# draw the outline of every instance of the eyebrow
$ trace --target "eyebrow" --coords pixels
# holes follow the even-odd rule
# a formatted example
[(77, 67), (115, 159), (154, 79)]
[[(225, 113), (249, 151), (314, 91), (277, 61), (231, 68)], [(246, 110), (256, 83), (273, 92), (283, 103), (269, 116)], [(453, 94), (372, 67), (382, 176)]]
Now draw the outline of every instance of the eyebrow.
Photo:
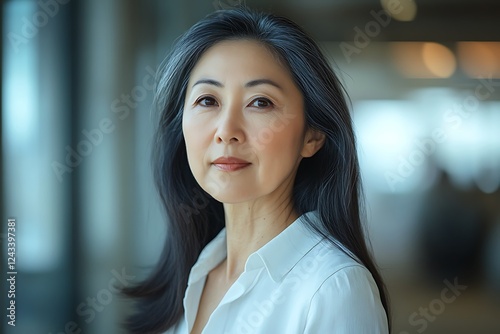
[(213, 85), (217, 87), (223, 87), (223, 84), (215, 80), (209, 79), (200, 79), (191, 86), (193, 87), (199, 84), (206, 84)]
[[(273, 80), (262, 78), (263, 79), (258, 79), (247, 82), (245, 85), (246, 88), (249, 88), (264, 84), (272, 85), (273, 86), (281, 90), (283, 90), (283, 88)], [(193, 87), (199, 84), (207, 84), (215, 86), (221, 88), (225, 86), (222, 83), (212, 79), (201, 79), (194, 83), (192, 87)]]

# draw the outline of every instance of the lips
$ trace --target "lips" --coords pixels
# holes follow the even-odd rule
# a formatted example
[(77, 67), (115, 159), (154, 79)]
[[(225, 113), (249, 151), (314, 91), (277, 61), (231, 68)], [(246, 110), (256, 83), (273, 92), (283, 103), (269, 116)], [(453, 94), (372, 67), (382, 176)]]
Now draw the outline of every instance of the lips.
[(212, 162), (213, 165), (220, 170), (225, 171), (234, 171), (242, 169), (248, 167), (251, 163), (245, 160), (234, 157), (220, 157), (218, 158)]

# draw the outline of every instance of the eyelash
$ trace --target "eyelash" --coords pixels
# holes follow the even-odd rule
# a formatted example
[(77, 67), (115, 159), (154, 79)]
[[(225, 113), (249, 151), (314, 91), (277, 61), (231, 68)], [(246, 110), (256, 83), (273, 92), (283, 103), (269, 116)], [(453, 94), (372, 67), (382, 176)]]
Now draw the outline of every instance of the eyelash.
[(210, 99), (214, 101), (216, 102), (214, 103), (217, 103), (216, 99), (214, 97), (210, 96), (204, 96), (200, 97), (200, 98), (196, 100), (195, 105), (201, 105), (203, 107), (214, 107), (212, 106), (202, 105), (201, 102), (205, 100)]
[(268, 105), (264, 107), (258, 107), (256, 108), (263, 109), (272, 108), (274, 107), (274, 103), (269, 99), (267, 98), (259, 97), (255, 99), (249, 104), (252, 105), (258, 101), (265, 101)]
[[(218, 105), (217, 101), (214, 97), (210, 96), (203, 96), (196, 100), (195, 105), (200, 105), (200, 106), (209, 108), (210, 107), (214, 107)], [(268, 105), (264, 107), (257, 107), (255, 108), (262, 109), (273, 108), (274, 104), (270, 99), (262, 97), (258, 97), (251, 101), (252, 102), (248, 105), (251, 106), (256, 102), (259, 101), (265, 101)], [(202, 105), (201, 102), (208, 99), (210, 99), (214, 101), (217, 105)]]

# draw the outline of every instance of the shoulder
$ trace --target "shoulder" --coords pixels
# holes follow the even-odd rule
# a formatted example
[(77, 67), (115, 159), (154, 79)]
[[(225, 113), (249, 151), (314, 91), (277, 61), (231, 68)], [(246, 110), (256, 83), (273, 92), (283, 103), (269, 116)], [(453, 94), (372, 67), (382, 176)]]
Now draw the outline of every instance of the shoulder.
[(339, 276), (358, 278), (363, 278), (370, 279), (371, 275), (369, 271), (352, 256), (348, 255), (349, 253), (343, 246), (338, 243), (334, 243), (324, 238), (318, 243), (298, 261), (292, 272), (299, 272), (303, 274), (308, 274), (309, 278), (317, 284), (314, 285), (318, 288), (328, 279), (332, 280), (332, 277)]
[[(320, 234), (310, 226), (320, 219), (319, 215), (315, 210), (304, 214), (293, 224), (278, 236), (273, 244), (269, 243), (272, 247), (272, 251), (266, 248), (263, 257), (273, 265), (268, 268), (270, 272), (276, 274), (273, 276), (284, 276), (285, 281), (291, 279), (297, 276), (302, 279), (307, 277), (310, 288), (318, 288), (327, 278), (336, 273), (350, 267), (357, 267), (361, 269), (364, 267), (351, 252), (335, 239), (331, 240)], [(275, 258), (280, 258), (279, 262)]]
[(380, 295), (376, 284), (369, 270), (348, 255), (338, 246), (324, 239), (305, 256), (298, 264), (302, 269), (309, 268), (310, 274), (308, 281), (310, 299), (307, 311), (306, 324), (306, 333), (317, 333), (326, 331), (340, 333), (358, 333), (362, 332), (381, 333), (387, 333), (387, 318), (380, 299)]

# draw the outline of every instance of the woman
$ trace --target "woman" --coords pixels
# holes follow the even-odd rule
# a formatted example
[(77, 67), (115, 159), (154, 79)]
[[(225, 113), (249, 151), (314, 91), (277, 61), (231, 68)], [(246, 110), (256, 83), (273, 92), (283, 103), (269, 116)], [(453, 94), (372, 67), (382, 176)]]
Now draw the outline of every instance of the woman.
[(196, 24), (178, 40), (160, 71), (156, 103), (161, 113), (154, 146), (155, 179), (168, 219), (168, 232), (163, 253), (155, 271), (137, 287), (126, 289), (128, 295), (138, 299), (138, 312), (129, 318), (128, 327), (134, 333), (342, 333), (388, 333), (390, 325), (387, 299), (383, 283), (365, 244), (359, 209), (359, 172), (352, 125), (342, 86), (316, 44), (297, 25), (285, 18), (254, 12), (244, 8), (216, 11)]

